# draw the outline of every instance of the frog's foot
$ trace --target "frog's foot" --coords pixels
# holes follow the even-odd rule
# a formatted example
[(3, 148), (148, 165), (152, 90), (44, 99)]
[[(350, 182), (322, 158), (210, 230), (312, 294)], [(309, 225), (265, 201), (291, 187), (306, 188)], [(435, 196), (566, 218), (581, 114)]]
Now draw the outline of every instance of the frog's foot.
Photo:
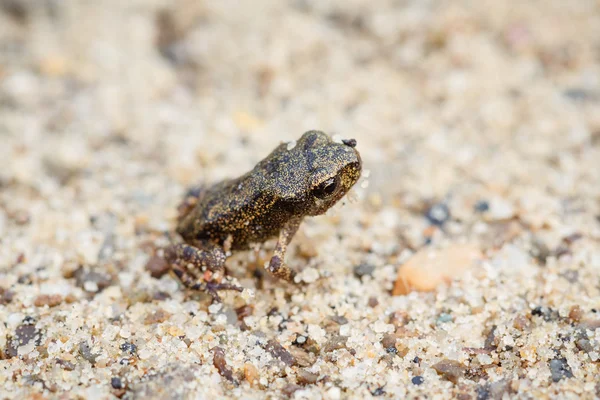
[(218, 291), (225, 290), (231, 290), (239, 292), (243, 292), (243, 288), (230, 283), (229, 283), (206, 282), (206, 287), (205, 291), (212, 296), (213, 300), (218, 302), (222, 302), (218, 294)]
[(287, 247), (297, 230), (301, 222), (301, 218), (289, 221), (281, 230), (275, 250), (267, 268), (273, 275), (280, 279), (293, 282), (296, 273), (285, 264), (284, 259)]
[(290, 268), (285, 264), (281, 256), (276, 254), (271, 259), (269, 263), (268, 269), (273, 275), (279, 279), (285, 280), (291, 282), (293, 282), (296, 273)]
[(222, 282), (226, 257), (224, 251), (220, 247), (212, 245), (207, 245), (206, 248), (199, 248), (186, 244), (176, 244), (165, 249), (165, 259), (171, 266), (171, 270), (186, 287), (195, 290), (204, 291), (211, 295), (215, 300), (220, 301), (217, 292), (221, 290), (231, 290), (242, 291), (242, 288), (227, 282)]

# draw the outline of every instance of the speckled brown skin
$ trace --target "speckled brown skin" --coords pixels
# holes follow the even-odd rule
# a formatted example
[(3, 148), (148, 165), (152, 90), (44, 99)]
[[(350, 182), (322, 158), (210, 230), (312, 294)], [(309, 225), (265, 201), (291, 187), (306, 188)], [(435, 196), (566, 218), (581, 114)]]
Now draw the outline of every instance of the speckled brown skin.
[(294, 272), (285, 265), (284, 260), (286, 249), (304, 217), (322, 214), (344, 196), (357, 181), (361, 172), (361, 160), (354, 140), (347, 140), (342, 143), (333, 142), (329, 136), (319, 131), (308, 131), (293, 146), (286, 143), (281, 144), (252, 170), (239, 178), (221, 182), (188, 197), (180, 207), (180, 217), (177, 230), (186, 243), (172, 246), (166, 250), (166, 258), (171, 264), (174, 272), (186, 286), (207, 291), (217, 298), (216, 290), (242, 290), (227, 283), (222, 283), (225, 259), (224, 245), (234, 250), (247, 249), (251, 243), (261, 243), (279, 234), (279, 239), (268, 269), (277, 277), (288, 280), (293, 280)]

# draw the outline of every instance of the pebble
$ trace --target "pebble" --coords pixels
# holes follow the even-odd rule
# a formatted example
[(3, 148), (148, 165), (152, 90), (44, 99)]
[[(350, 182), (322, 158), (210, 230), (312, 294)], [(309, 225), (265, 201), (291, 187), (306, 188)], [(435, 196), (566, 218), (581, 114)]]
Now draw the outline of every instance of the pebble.
[(61, 295), (38, 295), (34, 301), (34, 305), (37, 307), (41, 307), (45, 306), (54, 307), (62, 303), (63, 299)]
[(425, 215), (428, 221), (433, 225), (442, 227), (440, 226), (444, 225), (450, 218), (450, 211), (447, 205), (443, 203), (439, 203), (430, 207), (427, 211)]
[(449, 381), (456, 384), (460, 378), (464, 375), (465, 369), (464, 365), (459, 362), (455, 360), (445, 359), (435, 364), (431, 367), (441, 376)]
[(319, 374), (311, 372), (305, 369), (300, 368), (297, 372), (297, 383), (301, 384), (302, 385), (314, 384), (318, 381)]
[(258, 369), (252, 364), (248, 362), (244, 364), (244, 376), (245, 380), (249, 383), (251, 387), (255, 387), (259, 385), (260, 376), (259, 373)]
[(355, 276), (359, 279), (363, 277), (364, 276), (370, 276), (372, 275), (374, 270), (375, 270), (375, 266), (371, 264), (367, 263), (362, 263), (354, 267), (353, 271)]
[(424, 378), (421, 376), (414, 376), (411, 380), (411, 382), (415, 385), (422, 385), (420, 384), (424, 383)]
[(503, 221), (511, 219), (515, 215), (515, 211), (513, 205), (505, 199), (497, 197), (495, 197), (490, 200), (489, 206), (489, 210), (484, 214), (486, 221)]
[(565, 358), (558, 358), (550, 361), (549, 366), (551, 373), (551, 377), (553, 382), (557, 382), (563, 379), (568, 378), (572, 378), (573, 374), (570, 367), (567, 362)]
[(314, 268), (310, 267), (303, 270), (300, 275), (301, 277), (301, 281), (303, 281), (306, 283), (311, 283), (316, 282), (319, 278), (319, 271)]
[(477, 246), (470, 244), (455, 244), (450, 247), (435, 250), (430, 248), (423, 248), (416, 253), (401, 266), (400, 266), (395, 284), (392, 293), (395, 296), (407, 294), (412, 291), (434, 291), (441, 283), (450, 283), (453, 279), (458, 278), (481, 257), (481, 253)]
[(159, 279), (169, 271), (170, 267), (163, 257), (155, 255), (150, 258), (146, 264), (145, 268), (150, 274), (154, 278)]

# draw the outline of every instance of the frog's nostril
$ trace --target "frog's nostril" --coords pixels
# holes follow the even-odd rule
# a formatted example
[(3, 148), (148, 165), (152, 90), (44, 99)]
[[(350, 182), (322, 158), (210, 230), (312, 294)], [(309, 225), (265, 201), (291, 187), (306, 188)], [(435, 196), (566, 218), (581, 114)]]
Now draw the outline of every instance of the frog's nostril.
[(343, 143), (348, 146), (353, 148), (356, 147), (357, 143), (358, 142), (354, 139), (342, 139), (342, 143)]

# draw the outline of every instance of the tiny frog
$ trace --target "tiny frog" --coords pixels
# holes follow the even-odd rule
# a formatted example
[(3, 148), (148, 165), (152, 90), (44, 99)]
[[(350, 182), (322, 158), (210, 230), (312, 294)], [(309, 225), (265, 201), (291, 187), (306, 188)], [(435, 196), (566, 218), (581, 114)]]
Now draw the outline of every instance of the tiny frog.
[(325, 133), (318, 131), (308, 131), (295, 143), (282, 143), (249, 172), (236, 179), (222, 181), (204, 189), (190, 191), (180, 206), (177, 231), (186, 243), (172, 245), (165, 249), (165, 257), (175, 275), (189, 288), (208, 292), (215, 300), (219, 301), (218, 290), (243, 290), (226, 280), (225, 271), (226, 250), (247, 250), (251, 244), (261, 243), (278, 235), (278, 241), (267, 268), (276, 277), (292, 282), (295, 274), (284, 262), (286, 249), (304, 217), (323, 214), (347, 193), (360, 177), (362, 164), (354, 139), (335, 142)]

